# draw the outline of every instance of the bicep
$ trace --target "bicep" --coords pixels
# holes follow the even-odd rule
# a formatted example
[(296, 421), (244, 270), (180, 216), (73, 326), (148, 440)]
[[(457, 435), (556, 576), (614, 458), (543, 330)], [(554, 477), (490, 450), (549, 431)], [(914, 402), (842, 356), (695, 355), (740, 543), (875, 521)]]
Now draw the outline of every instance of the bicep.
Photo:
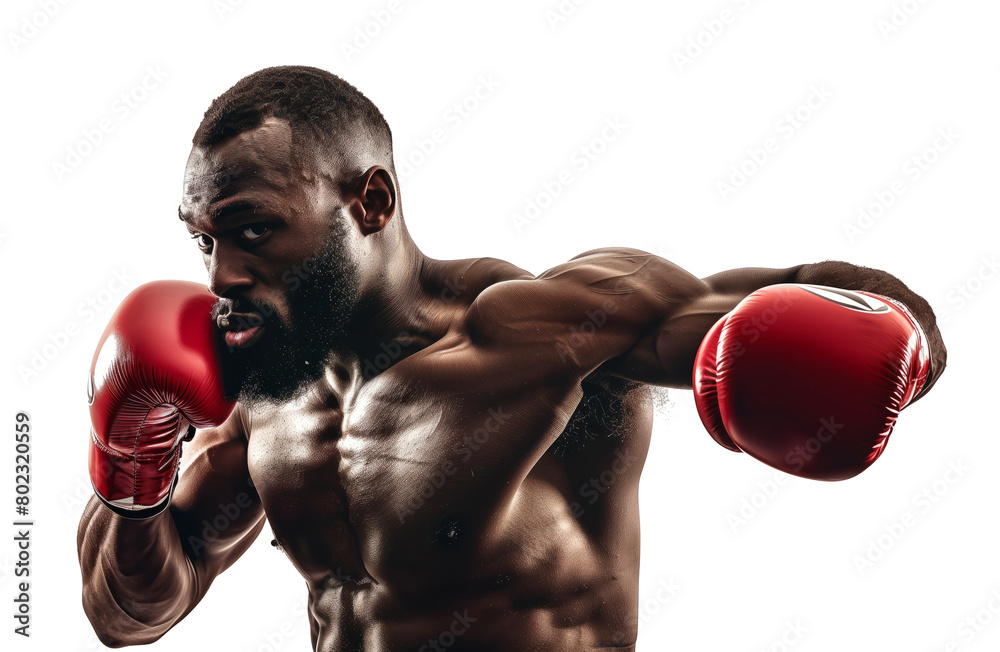
[(182, 471), (171, 502), (170, 508), (184, 550), (190, 559), (198, 579), (200, 599), (216, 576), (231, 565), (252, 543), (263, 527), (265, 519), (262, 504), (250, 478), (247, 460), (247, 441), (241, 408), (237, 408), (226, 422), (218, 428), (199, 431), (182, 451)]

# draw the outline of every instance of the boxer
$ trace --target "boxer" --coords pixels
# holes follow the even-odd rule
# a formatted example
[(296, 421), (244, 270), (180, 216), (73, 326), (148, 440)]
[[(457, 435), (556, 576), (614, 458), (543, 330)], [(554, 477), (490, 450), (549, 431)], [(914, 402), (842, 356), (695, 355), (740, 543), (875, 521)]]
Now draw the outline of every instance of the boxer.
[[(723, 446), (803, 477), (836, 481), (861, 473), (881, 453), (902, 409), (927, 393), (945, 368), (946, 351), (929, 304), (889, 273), (833, 261), (776, 269), (746, 267), (699, 279), (669, 261), (633, 248), (589, 250), (536, 276), (498, 258), (439, 260), (423, 254), (405, 228), (389, 128), (376, 106), (339, 77), (311, 67), (277, 67), (248, 75), (212, 103), (194, 137), (178, 214), (206, 263), (208, 285), (165, 281), (139, 287), (116, 311), (95, 354), (90, 379), (90, 471), (95, 491), (80, 520), (78, 540), (85, 610), (102, 642), (112, 647), (158, 640), (196, 606), (219, 574), (236, 562), (269, 522), (273, 540), (306, 582), (313, 649), (318, 651), (443, 650), (634, 650), (638, 624), (639, 536), (638, 487), (653, 424), (649, 386), (694, 389), (695, 406), (710, 435)], [(450, 212), (454, 230), (475, 229), (474, 209)], [(223, 630), (206, 647), (226, 645)]]

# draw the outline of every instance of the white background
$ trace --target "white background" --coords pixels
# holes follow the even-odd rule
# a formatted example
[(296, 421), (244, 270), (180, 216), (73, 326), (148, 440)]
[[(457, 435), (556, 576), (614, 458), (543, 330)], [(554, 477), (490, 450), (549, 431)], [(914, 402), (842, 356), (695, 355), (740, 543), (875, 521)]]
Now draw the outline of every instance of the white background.
[[(4, 210), (0, 216), (0, 263), (5, 284), (2, 420), (26, 409), (33, 417), (33, 637), (12, 635), (14, 545), (9, 520), (0, 546), (3, 644), (25, 649), (100, 649), (82, 609), (74, 534), (88, 494), (85, 380), (93, 350), (111, 310), (136, 284), (160, 278), (206, 279), (199, 253), (175, 215), (191, 136), (212, 99), (245, 75), (273, 64), (307, 64), (336, 72), (378, 104), (395, 132), (396, 160), (421, 163), (401, 183), (409, 231), (425, 253), (436, 258), (499, 256), (537, 273), (589, 248), (621, 244), (657, 253), (701, 276), (738, 266), (784, 266), (833, 258), (888, 270), (930, 301), (940, 315), (950, 366), (930, 396), (903, 413), (885, 454), (869, 471), (847, 482), (827, 484), (796, 479), (772, 487), (773, 470), (717, 446), (698, 423), (690, 392), (673, 390), (660, 409), (643, 481), (640, 650), (949, 650), (996, 650), (1000, 641), (997, 505), (996, 345), (998, 283), (993, 271), (999, 246), (996, 205), (1000, 5), (988, 2), (729, 0), (678, 3), (590, 0), (557, 15), (558, 2), (469, 3), (452, 0), (326, 2), (68, 2), (41, 14), (44, 2), (8, 0), (3, 9)], [(265, 530), (253, 548), (215, 583), (203, 603), (151, 650), (307, 650), (304, 585)], [(0, 513), (13, 520), (13, 438), (7, 436), (0, 467)], [(610, 118), (625, 126), (585, 170), (573, 161)], [(547, 206), (519, 229), (512, 218), (531, 198)], [(794, 130), (787, 119), (817, 88), (830, 97), (801, 113)], [(539, 195), (566, 169), (573, 179), (551, 203)], [(742, 163), (752, 173), (734, 193), (719, 190)], [(446, 135), (423, 160), (417, 143), (438, 128)], [(771, 137), (777, 149), (760, 166), (746, 160)], [(904, 191), (885, 209), (873, 203), (899, 179)], [(102, 123), (112, 127), (95, 146), (79, 145)], [(895, 540), (886, 534), (907, 512), (915, 519)], [(354, 53), (345, 51), (366, 27), (374, 36)], [(120, 94), (143, 96), (126, 115)], [(877, 562), (860, 572), (857, 558), (882, 553)], [(907, 172), (929, 147), (919, 179)], [(451, 106), (478, 105), (459, 122)], [(484, 78), (498, 86), (471, 100)], [(935, 491), (933, 504), (913, 501), (924, 490)], [(960, 628), (963, 619), (979, 616), (984, 626)], [(952, 130), (952, 141), (936, 140), (938, 130)]]

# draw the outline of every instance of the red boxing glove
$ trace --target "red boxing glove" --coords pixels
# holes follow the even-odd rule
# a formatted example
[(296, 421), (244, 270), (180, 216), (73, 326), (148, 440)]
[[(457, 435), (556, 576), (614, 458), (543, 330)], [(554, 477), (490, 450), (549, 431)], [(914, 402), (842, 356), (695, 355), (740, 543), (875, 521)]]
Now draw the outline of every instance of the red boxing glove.
[(754, 291), (711, 328), (701, 344), (695, 360), (693, 390), (701, 421), (718, 443), (734, 451), (742, 451), (775, 468), (797, 476), (823, 480), (840, 480), (853, 477), (872, 464), (884, 448), (900, 410), (922, 389), (929, 372), (929, 350), (921, 327), (905, 306), (884, 296), (815, 285), (779, 284)]
[(176, 483), (182, 440), (196, 428), (216, 427), (226, 421), (235, 404), (224, 397), (219, 365), (218, 337), (211, 321), (211, 309), (216, 299), (204, 286), (184, 281), (156, 281), (138, 287), (122, 303), (110, 320), (93, 358), (88, 394), (92, 427), (89, 467), (93, 488), (103, 503), (118, 514), (130, 518), (149, 518), (166, 509)]

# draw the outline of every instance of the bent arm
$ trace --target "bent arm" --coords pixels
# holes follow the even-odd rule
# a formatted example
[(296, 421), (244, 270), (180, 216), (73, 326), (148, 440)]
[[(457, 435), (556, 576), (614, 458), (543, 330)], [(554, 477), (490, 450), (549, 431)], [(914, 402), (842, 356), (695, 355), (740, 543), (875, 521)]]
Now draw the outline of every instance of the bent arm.
[(83, 607), (101, 641), (110, 648), (154, 642), (190, 612), (204, 596), (215, 577), (242, 555), (263, 527), (264, 518), (260, 500), (249, 478), (242, 412), (238, 407), (228, 421), (218, 428), (198, 432), (184, 453), (190, 462), (180, 476), (170, 508), (146, 520), (133, 520), (118, 516), (94, 497), (86, 505), (79, 525), (77, 543), (83, 581)]
[(77, 542), (83, 582), (83, 607), (101, 642), (110, 647), (150, 643), (158, 639), (187, 613), (197, 594), (197, 580), (191, 562), (183, 552), (176, 527), (168, 509), (147, 520), (129, 520), (114, 513), (93, 496), (86, 506), (79, 526)]

